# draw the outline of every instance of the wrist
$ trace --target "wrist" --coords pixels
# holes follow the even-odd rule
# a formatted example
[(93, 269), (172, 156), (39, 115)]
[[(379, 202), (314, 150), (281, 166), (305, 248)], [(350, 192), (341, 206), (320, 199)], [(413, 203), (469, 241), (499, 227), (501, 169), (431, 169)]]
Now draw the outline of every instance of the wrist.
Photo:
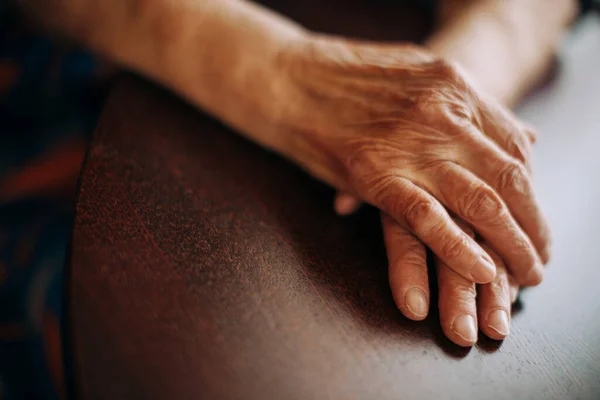
[[(273, 128), (278, 117), (279, 106), (285, 97), (285, 55), (293, 48), (300, 46), (310, 38), (310, 33), (300, 26), (250, 2), (234, 0), (206, 0), (201, 7), (194, 7), (195, 1), (190, 1), (191, 9), (177, 13), (177, 17), (157, 17), (152, 35), (152, 50), (142, 53), (131, 48), (124, 53), (128, 58), (126, 65), (151, 77), (261, 145), (278, 150), (282, 145)], [(163, 9), (159, 15), (169, 15)], [(147, 37), (139, 40), (148, 42)]]
[(531, 0), (515, 2), (500, 0), (489, 0), (474, 4), (464, 12), (459, 18), (448, 23), (428, 41), (427, 46), (435, 52), (460, 64), (469, 72), (486, 92), (505, 104), (513, 105), (543, 77), (552, 62), (554, 53), (567, 26), (576, 13), (577, 0), (552, 0), (552, 8), (547, 5), (548, 0)]

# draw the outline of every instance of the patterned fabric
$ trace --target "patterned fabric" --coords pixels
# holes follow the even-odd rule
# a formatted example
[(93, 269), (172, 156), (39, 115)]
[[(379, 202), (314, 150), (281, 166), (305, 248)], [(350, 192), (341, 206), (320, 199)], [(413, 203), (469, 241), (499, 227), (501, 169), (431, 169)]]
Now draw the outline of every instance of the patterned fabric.
[(64, 398), (64, 383), (61, 356), (62, 274), (73, 214), (73, 197), (87, 142), (94, 128), (103, 100), (106, 69), (101, 67), (88, 55), (77, 49), (55, 42), (32, 30), (4, 0), (0, 0), (0, 400)]

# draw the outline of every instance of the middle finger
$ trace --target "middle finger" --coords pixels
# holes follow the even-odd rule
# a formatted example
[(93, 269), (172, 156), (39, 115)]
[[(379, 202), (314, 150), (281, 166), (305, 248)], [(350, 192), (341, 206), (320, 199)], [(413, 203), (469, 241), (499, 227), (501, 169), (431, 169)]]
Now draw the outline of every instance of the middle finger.
[(497, 251), (506, 262), (515, 277), (522, 285), (536, 285), (542, 280), (542, 266), (535, 249), (527, 235), (523, 232), (508, 210), (505, 204), (491, 187), (467, 170), (452, 162), (442, 162), (429, 169), (425, 177), (425, 184), (427, 188), (435, 197), (439, 199), (459, 217), (477, 230), (480, 235)]
[(464, 152), (461, 160), (454, 161), (471, 171), (494, 189), (503, 199), (517, 221), (531, 240), (541, 258), (543, 263), (547, 263), (549, 256), (550, 234), (547, 222), (535, 197), (530, 175), (525, 166), (518, 161), (502, 151), (486, 137), (481, 137), (469, 146), (470, 152)]

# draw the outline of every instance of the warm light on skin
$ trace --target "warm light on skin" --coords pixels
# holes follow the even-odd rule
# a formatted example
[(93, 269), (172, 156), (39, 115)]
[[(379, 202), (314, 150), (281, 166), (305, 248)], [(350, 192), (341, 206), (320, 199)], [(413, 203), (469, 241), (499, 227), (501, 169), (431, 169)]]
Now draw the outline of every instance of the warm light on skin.
[[(459, 227), (464, 219), (497, 250), (514, 278), (522, 284), (537, 284), (541, 279), (541, 265), (550, 242), (548, 230), (534, 199), (528, 172), (531, 131), (498, 103), (513, 104), (546, 68), (556, 44), (575, 11), (574, 0), (557, 0), (551, 11), (543, 0), (520, 2), (481, 0), (443, 26), (424, 48), (408, 45), (381, 45), (318, 35), (253, 3), (240, 0), (116, 0), (99, 2), (88, 0), (23, 0), (43, 21), (120, 64), (156, 80), (233, 127), (252, 140), (295, 161), (314, 176), (383, 209), (392, 218), (387, 225), (419, 249), (423, 242), (441, 258), (441, 289), (451, 294), (441, 323), (448, 336), (460, 345), (473, 344), (471, 317), (492, 338), (507, 330), (496, 325), (506, 322), (499, 315), (478, 317), (474, 297), (466, 309), (457, 310), (460, 293), (472, 293), (474, 282), (490, 282), (506, 288), (503, 299), (491, 299), (484, 311), (509, 308), (511, 285), (495, 253), (489, 254)], [(389, 269), (402, 270), (402, 293), (391, 283), (399, 307), (409, 318), (422, 319), (421, 297), (406, 296), (411, 288), (419, 288), (428, 296), (422, 264), (401, 262)], [(351, 210), (352, 199), (338, 200), (337, 208)], [(392, 240), (387, 240), (388, 254), (399, 251)], [(407, 276), (418, 276), (419, 282), (406, 286)], [(461, 218), (454, 223), (446, 209)], [(459, 68), (439, 58), (458, 62)]]
[[(442, 25), (428, 41), (427, 46), (448, 58), (459, 62), (480, 86), (484, 90), (507, 105), (513, 105), (546, 73), (551, 64), (555, 49), (573, 16), (576, 5), (575, 0), (565, 0), (556, 5), (561, 9), (555, 16), (542, 13), (546, 18), (540, 18), (530, 10), (541, 7), (541, 3), (518, 3), (517, 8), (497, 8), (498, 1), (494, 0), (479, 3), (475, 0), (448, 0), (442, 3)], [(465, 339), (466, 334), (454, 334), (455, 320), (468, 321), (466, 317), (459, 320), (459, 316), (469, 315), (472, 321), (479, 319), (480, 329), (490, 337), (500, 340), (508, 334), (510, 322), (510, 305), (517, 299), (519, 286), (513, 277), (506, 273), (502, 262), (493, 250), (486, 246), (487, 252), (493, 256), (501, 272), (494, 283), (481, 286), (476, 310), (473, 284), (445, 272), (447, 267), (441, 265), (438, 269), (438, 279), (442, 289), (440, 295), (440, 315), (445, 333), (458, 344), (467, 346), (474, 343), (474, 339)], [(414, 261), (400, 272), (391, 271), (397, 266), (390, 262), (390, 284), (396, 287), (400, 300), (395, 301), (408, 318), (419, 320), (423, 317), (415, 315), (406, 306), (401, 294), (405, 292), (408, 304), (408, 288), (418, 288), (419, 292), (427, 293), (427, 279), (422, 277), (427, 265), (422, 250), (417, 243), (407, 244), (415, 239), (409, 235), (393, 248), (388, 244), (388, 259), (403, 257)], [(348, 194), (342, 193), (335, 198), (334, 208), (339, 215), (346, 215), (355, 212), (360, 206), (360, 200)], [(388, 237), (398, 235), (402, 228), (383, 223), (384, 235)], [(446, 291), (447, 280), (459, 279), (452, 283), (454, 291)], [(534, 29), (543, 35), (527, 35), (524, 29)], [(547, 261), (549, 249), (545, 249), (541, 257)], [(530, 134), (530, 140), (535, 143), (536, 135)], [(401, 279), (393, 278), (399, 273), (405, 276)], [(547, 26), (550, 21), (550, 29), (538, 29)], [(517, 40), (522, 46), (513, 46)], [(471, 329), (468, 324), (460, 328)], [(468, 305), (466, 312), (463, 305)], [(414, 260), (421, 260), (415, 264)]]

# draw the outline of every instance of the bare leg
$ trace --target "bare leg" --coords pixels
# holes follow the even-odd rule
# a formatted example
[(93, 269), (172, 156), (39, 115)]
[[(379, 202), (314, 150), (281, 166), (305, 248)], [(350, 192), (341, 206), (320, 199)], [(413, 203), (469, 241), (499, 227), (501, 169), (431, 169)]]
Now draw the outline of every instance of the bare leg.
[(517, 1), (495, 0), (443, 0), (441, 7), (441, 26), (428, 41), (428, 47), (445, 57), (459, 63), (487, 93), (507, 105), (512, 106), (537, 83), (542, 79), (550, 66), (557, 47), (577, 11), (577, 2), (573, 0), (527, 0)]

